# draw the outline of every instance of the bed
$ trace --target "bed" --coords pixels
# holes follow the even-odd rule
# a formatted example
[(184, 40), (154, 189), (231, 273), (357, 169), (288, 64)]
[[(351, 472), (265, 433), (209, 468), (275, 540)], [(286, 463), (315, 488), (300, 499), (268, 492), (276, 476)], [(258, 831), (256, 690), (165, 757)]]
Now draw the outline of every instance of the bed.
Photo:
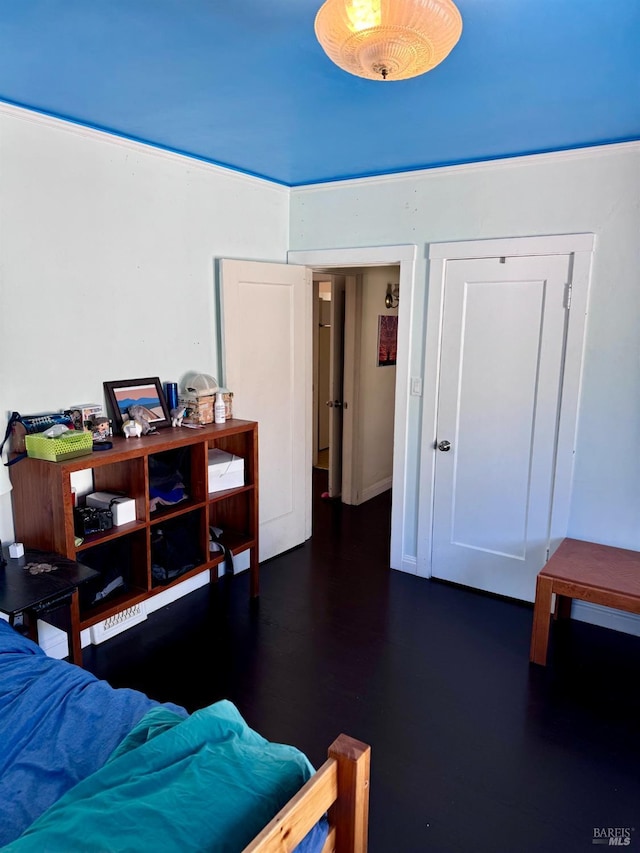
[(0, 619), (0, 846), (5, 853), (56, 853), (157, 850), (179, 853), (202, 851), (258, 853), (277, 851), (359, 853), (367, 849), (369, 746), (341, 734), (330, 748), (326, 763), (316, 773), (303, 753), (291, 746), (269, 742), (249, 727), (233, 704), (225, 700), (190, 714), (177, 705), (159, 703), (134, 690), (113, 688), (77, 666), (50, 658), (35, 644)]

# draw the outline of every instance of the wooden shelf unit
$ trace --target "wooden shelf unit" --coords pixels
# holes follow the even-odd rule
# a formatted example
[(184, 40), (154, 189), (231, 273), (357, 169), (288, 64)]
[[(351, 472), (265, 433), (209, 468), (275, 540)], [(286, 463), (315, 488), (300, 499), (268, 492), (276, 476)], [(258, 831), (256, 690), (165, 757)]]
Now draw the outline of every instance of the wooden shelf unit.
[[(92, 565), (92, 556), (100, 556), (100, 549), (119, 549), (127, 566), (128, 582), (126, 592), (105, 599), (103, 603), (80, 609), (81, 629), (89, 627), (170, 587), (204, 571), (209, 571), (211, 580), (217, 580), (217, 568), (223, 559), (222, 553), (209, 552), (209, 526), (223, 529), (223, 540), (234, 555), (246, 550), (250, 550), (250, 595), (257, 598), (259, 592), (258, 541), (258, 430), (256, 422), (231, 419), (223, 425), (211, 424), (200, 429), (168, 428), (140, 438), (113, 437), (113, 448), (57, 463), (30, 458), (23, 459), (10, 468), (13, 491), (13, 512), (16, 539), (27, 547), (54, 551), (66, 557)], [(75, 544), (71, 474), (92, 468), (94, 490), (121, 493), (136, 500), (136, 520), (100, 533), (88, 535), (80, 545)], [(159, 526), (182, 523), (193, 525), (201, 560), (196, 566), (168, 583), (159, 584), (152, 575), (152, 535)], [(151, 511), (149, 493), (150, 476), (149, 458), (178, 461), (188, 495), (185, 501)], [(218, 448), (244, 458), (245, 486), (214, 493), (208, 493), (208, 450)]]

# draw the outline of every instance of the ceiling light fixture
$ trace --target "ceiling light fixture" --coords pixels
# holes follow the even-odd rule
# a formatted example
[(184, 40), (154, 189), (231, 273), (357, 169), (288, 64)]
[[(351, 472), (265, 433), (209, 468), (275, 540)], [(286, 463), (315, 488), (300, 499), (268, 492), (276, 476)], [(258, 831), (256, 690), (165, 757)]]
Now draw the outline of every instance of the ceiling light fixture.
[(462, 17), (452, 0), (327, 0), (318, 11), (315, 21), (316, 37), (331, 60), (344, 70), (357, 76), (377, 80), (401, 80), (417, 76), (430, 70), (445, 59), (458, 41), (462, 30)]

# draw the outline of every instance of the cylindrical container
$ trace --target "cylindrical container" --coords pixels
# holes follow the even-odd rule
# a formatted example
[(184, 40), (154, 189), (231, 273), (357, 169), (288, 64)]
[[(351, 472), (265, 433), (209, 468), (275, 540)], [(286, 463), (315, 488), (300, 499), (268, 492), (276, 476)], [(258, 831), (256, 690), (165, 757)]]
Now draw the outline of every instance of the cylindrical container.
[(178, 384), (174, 382), (166, 382), (165, 385), (165, 394), (168, 410), (170, 411), (178, 406)]
[(214, 422), (217, 424), (221, 424), (225, 423), (225, 411), (226, 407), (222, 393), (219, 392), (216, 394), (216, 398), (214, 408)]
[(233, 393), (224, 387), (219, 387), (216, 393), (221, 393), (225, 404), (225, 420), (229, 420), (233, 418)]

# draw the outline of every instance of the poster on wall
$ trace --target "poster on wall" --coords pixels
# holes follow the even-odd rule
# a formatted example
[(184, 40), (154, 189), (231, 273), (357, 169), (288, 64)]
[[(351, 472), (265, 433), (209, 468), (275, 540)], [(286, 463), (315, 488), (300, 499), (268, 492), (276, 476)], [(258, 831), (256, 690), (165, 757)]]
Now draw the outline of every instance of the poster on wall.
[(378, 332), (378, 367), (388, 366), (392, 366), (396, 365), (397, 351), (397, 337), (398, 317), (394, 315), (379, 315)]

